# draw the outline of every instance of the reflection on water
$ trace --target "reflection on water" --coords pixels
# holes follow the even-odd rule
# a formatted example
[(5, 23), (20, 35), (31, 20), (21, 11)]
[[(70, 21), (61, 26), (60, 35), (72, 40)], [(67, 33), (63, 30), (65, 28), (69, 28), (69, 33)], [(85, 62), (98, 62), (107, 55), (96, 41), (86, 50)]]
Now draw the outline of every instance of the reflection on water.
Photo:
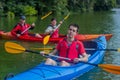
[[(108, 47), (106, 47), (112, 49), (116, 49), (120, 48), (120, 40), (119, 42), (120, 38), (119, 36), (120, 34), (120, 21), (119, 23), (120, 19), (120, 9), (114, 9), (112, 13), (107, 15), (108, 17), (109, 15), (108, 20), (106, 20), (104, 24), (104, 21), (102, 25), (106, 26), (107, 27), (106, 30), (103, 31), (108, 32), (113, 34), (113, 36), (109, 42), (108, 43)], [(120, 75), (110, 74), (112, 73), (106, 72), (98, 68), (97, 69), (93, 69), (93, 70), (78, 78), (77, 80), (118, 80), (120, 79)], [(104, 59), (104, 63), (107, 64), (120, 65), (120, 59), (119, 59), (120, 57), (119, 52), (113, 51), (107, 51), (105, 56)], [(104, 27), (103, 29), (105, 29)], [(93, 72), (94, 71), (96, 72)]]
[[(110, 12), (104, 12), (88, 13), (80, 14), (82, 13), (70, 15), (70, 17), (66, 20), (65, 20), (60, 29), (60, 33), (66, 33), (66, 31), (68, 24), (72, 23), (76, 23), (80, 25), (80, 29), (79, 33), (86, 34), (98, 34), (111, 33), (114, 35), (108, 43), (108, 47), (106, 48), (116, 49), (120, 48), (120, 36), (119, 38), (120, 32), (120, 9), (114, 9)], [(8, 73), (12, 72), (16, 74), (26, 70), (40, 63), (43, 59), (43, 57), (39, 55), (39, 56), (35, 54), (29, 53), (23, 53), (16, 55), (12, 55), (7, 53), (4, 49), (4, 42), (8, 41), (0, 39), (0, 80), (2, 80), (4, 76)], [(116, 75), (106, 72), (103, 70), (99, 68), (96, 68), (81, 76), (74, 80), (118, 80), (120, 79), (120, 75)], [(107, 51), (105, 55), (104, 62), (106, 64), (111, 64), (120, 65), (120, 56), (119, 52)], [(15, 21), (10, 21), (5, 18), (0, 18), (0, 29), (6, 30), (5, 29), (5, 27), (7, 31), (10, 31), (14, 25), (17, 21), (18, 19), (13, 20)], [(35, 18), (36, 21), (35, 22), (37, 26), (35, 30), (32, 32), (44, 32), (44, 30), (49, 22), (51, 17), (45, 20), (40, 23), (39, 20), (39, 18)], [(39, 43), (34, 43), (18, 41), (14, 41), (14, 42), (18, 43), (28, 49), (31, 49), (31, 47), (44, 47), (43, 44)], [(59, 17), (59, 20), (63, 19), (61, 18), (63, 17)], [(32, 18), (29, 22), (31, 23)], [(50, 46), (52, 45), (48, 45), (45, 47)], [(45, 22), (46, 21), (48, 22)], [(6, 23), (8, 24), (5, 24)]]

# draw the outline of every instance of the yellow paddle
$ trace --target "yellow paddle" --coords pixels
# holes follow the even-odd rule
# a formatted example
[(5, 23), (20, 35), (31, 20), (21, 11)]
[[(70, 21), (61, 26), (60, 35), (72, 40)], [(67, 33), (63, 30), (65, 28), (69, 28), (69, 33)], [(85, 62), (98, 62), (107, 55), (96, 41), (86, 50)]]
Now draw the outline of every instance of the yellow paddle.
[[(29, 52), (37, 54), (42, 54), (39, 52), (37, 52), (25, 49), (25, 48), (18, 44), (11, 42), (6, 42), (5, 45), (5, 50), (9, 53), (13, 54), (17, 54), (25, 52)], [(106, 71), (114, 74), (120, 74), (120, 66), (116, 65), (108, 64), (97, 64), (86, 62), (80, 62), (82, 63), (90, 65), (101, 68)], [(69, 58), (61, 57), (53, 55), (47, 54), (45, 54), (45, 56), (56, 57), (57, 58), (61, 58), (67, 60), (71, 60)]]
[(83, 63), (91, 65), (102, 68), (104, 70), (107, 72), (109, 72), (115, 74), (119, 74), (120, 76), (120, 66), (111, 64), (95, 64), (87, 62), (81, 62)]
[(46, 35), (48, 36), (45, 36), (43, 40), (43, 44), (45, 45), (49, 42), (50, 36), (51, 35)]
[(41, 21), (42, 20), (51, 14), (52, 14), (51, 10), (50, 12), (45, 15), (46, 16), (41, 17)]
[[(69, 17), (70, 13), (68, 13), (67, 16), (66, 15), (62, 21), (63, 23), (64, 21), (65, 20)], [(59, 28), (61, 24), (58, 24), (54, 31), (58, 28)]]
[[(49, 42), (50, 36), (51, 35), (48, 35), (44, 37), (43, 42), (44, 48), (42, 48), (40, 49), (45, 51), (46, 50), (49, 50), (45, 48), (45, 45)], [(33, 49), (34, 49), (34, 48), (33, 47)]]
[[(37, 54), (41, 54), (43, 57), (43, 54), (39, 52), (34, 51), (25, 49), (24, 47), (16, 43), (10, 42), (6, 42), (5, 45), (5, 49), (8, 53), (15, 54), (19, 54), (25, 52), (29, 52)], [(68, 58), (61, 57), (53, 55), (47, 53), (46, 55), (46, 53), (44, 54), (47, 58), (48, 56), (51, 57), (60, 58), (64, 59), (69, 60)]]
[(67, 17), (66, 15), (62, 21), (66, 20), (69, 16), (71, 14), (69, 13), (68, 12)]
[[(68, 13), (67, 16), (66, 15), (62, 21), (63, 23), (64, 21), (65, 20), (69, 17), (70, 13)], [(54, 30), (54, 31), (60, 27), (61, 23), (59, 23), (55, 29)], [(54, 33), (52, 33), (48, 36), (50, 36)]]
[(24, 52), (25, 50), (25, 48), (20, 45), (15, 44), (17, 43), (10, 42), (6, 42), (5, 45), (5, 49), (7, 52), (15, 54)]
[(43, 41), (44, 49), (43, 47), (44, 52), (49, 53), (48, 49), (46, 52), (45, 45), (49, 42), (50, 36), (51, 35), (48, 35), (44, 37)]

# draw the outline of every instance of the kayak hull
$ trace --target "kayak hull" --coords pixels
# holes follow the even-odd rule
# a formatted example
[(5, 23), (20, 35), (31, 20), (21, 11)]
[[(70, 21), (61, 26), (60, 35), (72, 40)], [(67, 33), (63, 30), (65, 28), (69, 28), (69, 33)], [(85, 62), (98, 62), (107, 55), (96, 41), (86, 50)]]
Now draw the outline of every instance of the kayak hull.
[[(11, 78), (6, 79), (9, 80), (63, 80), (61, 79), (66, 80), (70, 80), (82, 75), (87, 72), (94, 68), (95, 66), (85, 63), (79, 62), (79, 63), (68, 67), (54, 66), (49, 65), (45, 65), (43, 61), (41, 64), (40, 62), (40, 64), (36, 66), (31, 69), (29, 69), (19, 74), (18, 74)], [(106, 40), (104, 36), (102, 36), (98, 38), (93, 41), (87, 41), (83, 42), (85, 47), (88, 48), (106, 49), (106, 44), (107, 46)], [(90, 55), (89, 60), (88, 62), (91, 63), (95, 64), (99, 64), (102, 60), (104, 56), (105, 51), (93, 50), (95, 51), (91, 50), (87, 50), (86, 52)]]
[[(24, 41), (37, 42), (43, 42), (43, 38), (46, 36), (44, 34), (40, 34), (44, 37), (42, 38), (37, 38), (33, 36), (23, 35), (25, 36), (20, 36), (19, 38), (15, 37), (12, 36), (10, 32), (5, 32), (1, 30), (0, 31), (0, 37), (4, 39), (11, 39)], [(95, 39), (99, 37), (100, 36), (105, 36), (107, 41), (108, 40), (112, 37), (112, 34), (78, 34), (75, 38), (81, 41), (87, 41)], [(50, 37), (49, 42), (56, 43), (57, 43), (62, 39), (66, 37), (66, 35), (64, 35), (60, 34), (59, 38), (51, 38)]]

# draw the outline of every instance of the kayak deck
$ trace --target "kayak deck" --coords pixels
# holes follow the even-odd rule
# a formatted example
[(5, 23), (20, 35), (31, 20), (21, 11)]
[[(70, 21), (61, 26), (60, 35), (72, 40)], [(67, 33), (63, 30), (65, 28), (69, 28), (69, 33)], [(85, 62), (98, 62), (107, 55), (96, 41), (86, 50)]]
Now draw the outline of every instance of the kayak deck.
[[(24, 41), (37, 42), (43, 42), (43, 39), (46, 35), (42, 34), (40, 34), (44, 37), (42, 38), (38, 38), (31, 36), (27, 36), (29, 35), (25, 36), (27, 35), (21, 36), (19, 38), (15, 37), (12, 36), (10, 32), (5, 32), (1, 30), (0, 31), (0, 37), (4, 39), (11, 39)], [(108, 40), (112, 37), (112, 34), (78, 34), (75, 38), (81, 41), (87, 41), (95, 39), (99, 37), (100, 36), (105, 36), (107, 41)], [(66, 35), (59, 34), (61, 35), (57, 38), (51, 38), (50, 37), (49, 42), (56, 43), (57, 43), (62, 39), (66, 37)]]

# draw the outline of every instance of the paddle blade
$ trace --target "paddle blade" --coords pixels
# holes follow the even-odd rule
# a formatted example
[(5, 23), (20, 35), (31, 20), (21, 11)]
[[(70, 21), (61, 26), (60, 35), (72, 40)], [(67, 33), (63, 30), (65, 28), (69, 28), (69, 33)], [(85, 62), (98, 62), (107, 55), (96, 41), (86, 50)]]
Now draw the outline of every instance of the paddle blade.
[(99, 64), (98, 66), (102, 68), (104, 70), (111, 73), (116, 74), (120, 74), (120, 66), (109, 64)]
[(43, 40), (43, 44), (46, 45), (48, 43), (50, 36), (51, 35), (46, 35), (48, 36), (45, 36)]
[(42, 20), (51, 14), (53, 12), (50, 12), (45, 15), (46, 16), (41, 17), (41, 21)]
[(118, 48), (118, 52), (120, 52), (120, 48)]
[(20, 45), (17, 44), (12, 42), (6, 42), (5, 45), (5, 50), (9, 53), (16, 54), (21, 53), (25, 51), (25, 48)]
[(69, 17), (70, 13), (68, 13), (66, 17), (63, 19), (65, 20)]
[(108, 69), (104, 69), (104, 70), (113, 74), (117, 74), (120, 75), (120, 71)]

